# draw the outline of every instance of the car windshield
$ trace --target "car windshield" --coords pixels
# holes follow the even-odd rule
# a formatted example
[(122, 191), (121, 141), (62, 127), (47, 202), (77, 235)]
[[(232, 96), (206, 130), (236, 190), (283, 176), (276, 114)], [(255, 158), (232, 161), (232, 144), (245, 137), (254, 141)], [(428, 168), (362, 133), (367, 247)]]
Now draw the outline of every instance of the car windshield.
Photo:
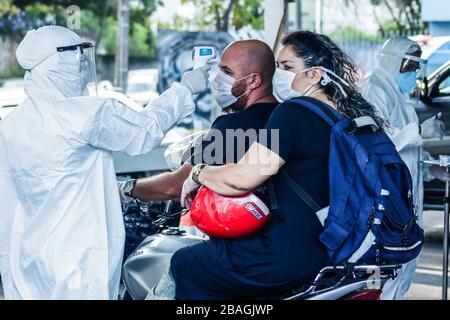
[(428, 76), (431, 74), (448, 61), (450, 60), (450, 40), (442, 45), (428, 57), (427, 61), (427, 68), (426, 72)]

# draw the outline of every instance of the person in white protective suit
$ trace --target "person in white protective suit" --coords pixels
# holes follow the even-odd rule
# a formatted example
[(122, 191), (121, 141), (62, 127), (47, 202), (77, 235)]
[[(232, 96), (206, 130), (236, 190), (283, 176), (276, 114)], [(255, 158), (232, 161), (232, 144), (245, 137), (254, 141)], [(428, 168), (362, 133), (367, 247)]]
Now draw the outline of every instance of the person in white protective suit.
[[(421, 59), (421, 48), (414, 42), (405, 37), (397, 36), (386, 41), (381, 50), (379, 66), (361, 83), (361, 92), (364, 98), (374, 105), (380, 113), (389, 123), (390, 127), (387, 131), (401, 157), (409, 169), (412, 178), (415, 209), (419, 225), (423, 228), (423, 180), (430, 180), (435, 177), (419, 162), (429, 155), (421, 149), (423, 138), (443, 137), (443, 123), (436, 117), (432, 117), (419, 125), (415, 107), (417, 100), (413, 93), (416, 86), (416, 80), (424, 70), (425, 61)], [(389, 280), (384, 287), (381, 297), (383, 299), (402, 299), (409, 288), (417, 265), (417, 259), (403, 265), (396, 280)], [(432, 174), (440, 176), (440, 168)]]
[(116, 299), (118, 294), (125, 235), (120, 200), (111, 151), (122, 151), (130, 155), (144, 154), (158, 146), (169, 129), (194, 110), (192, 95), (206, 90), (208, 83), (208, 66), (184, 74), (181, 84), (176, 82), (141, 112), (136, 112), (112, 99), (85, 95), (95, 78), (95, 63), (88, 51), (93, 48), (92, 44), (82, 42), (78, 35), (64, 27), (49, 26), (28, 32), (15, 52), (19, 65), (25, 69), (25, 91), (28, 97), (8, 117), (0, 122), (0, 272), (6, 299)]

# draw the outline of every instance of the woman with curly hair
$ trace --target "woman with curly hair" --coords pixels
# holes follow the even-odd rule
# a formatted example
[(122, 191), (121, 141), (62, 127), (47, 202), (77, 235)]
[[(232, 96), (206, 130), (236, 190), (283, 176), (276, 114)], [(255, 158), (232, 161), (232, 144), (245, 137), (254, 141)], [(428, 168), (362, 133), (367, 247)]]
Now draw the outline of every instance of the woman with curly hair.
[(262, 229), (247, 237), (233, 240), (211, 239), (195, 245), (183, 248), (176, 252), (171, 261), (171, 276), (175, 280), (176, 299), (236, 299), (274, 296), (306, 282), (314, 277), (320, 269), (327, 265), (327, 252), (319, 237), (323, 228), (312, 209), (295, 194), (278, 173), (281, 168), (303, 187), (321, 208), (329, 206), (329, 182), (328, 167), (331, 127), (320, 117), (306, 108), (302, 108), (298, 102), (305, 98), (311, 103), (334, 109), (351, 119), (366, 116), (371, 116), (380, 127), (386, 127), (383, 121), (376, 113), (373, 106), (363, 99), (357, 89), (356, 67), (348, 56), (327, 36), (306, 31), (298, 31), (287, 35), (282, 41), (282, 46), (277, 59), (277, 69), (273, 80), (275, 93), (284, 102), (275, 109), (265, 127), (270, 131), (276, 130), (278, 134), (268, 135), (269, 139), (254, 143), (238, 164), (194, 168), (183, 189), (182, 202), (189, 207), (193, 193), (199, 186), (195, 181), (222, 195), (235, 196), (251, 191), (272, 177), (278, 199), (278, 210)]

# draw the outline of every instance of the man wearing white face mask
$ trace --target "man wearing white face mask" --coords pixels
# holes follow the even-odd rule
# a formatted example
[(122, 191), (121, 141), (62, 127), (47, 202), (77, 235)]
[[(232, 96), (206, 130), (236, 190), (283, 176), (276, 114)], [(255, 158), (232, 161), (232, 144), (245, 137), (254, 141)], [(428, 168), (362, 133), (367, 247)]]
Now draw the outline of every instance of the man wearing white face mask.
[[(166, 200), (180, 197), (183, 183), (194, 165), (200, 163), (205, 163), (213, 165), (218, 165), (231, 162), (236, 163), (247, 150), (253, 141), (245, 141), (243, 150), (237, 150), (238, 142), (238, 136), (233, 136), (233, 141), (228, 141), (227, 129), (234, 135), (236, 130), (248, 131), (262, 129), (278, 103), (272, 93), (272, 79), (275, 67), (275, 61), (271, 49), (263, 42), (256, 40), (246, 40), (233, 42), (223, 52), (219, 66), (220, 70), (212, 85), (213, 95), (226, 114), (217, 118), (212, 125), (209, 134), (205, 137), (197, 150), (192, 150), (192, 155), (180, 169), (171, 173), (165, 173), (152, 177), (136, 180), (131, 180), (119, 183), (123, 202), (136, 198), (148, 201)], [(215, 155), (208, 155), (203, 151), (211, 148), (214, 143), (218, 143), (217, 134), (222, 137)]]
[(141, 112), (135, 112), (115, 100), (101, 97), (86, 96), (89, 84), (95, 90), (95, 65), (88, 52), (94, 45), (82, 42), (77, 33), (62, 27), (48, 26), (29, 31), (17, 48), (16, 55), (19, 65), (25, 69), (25, 90), (27, 97), (0, 125), (0, 272), (6, 299), (116, 299), (118, 294), (125, 235), (112, 151), (122, 151), (130, 155), (145, 154), (160, 144), (164, 136), (177, 122), (194, 110), (192, 95), (207, 89), (207, 71), (198, 69), (185, 74), (181, 83), (176, 83)]

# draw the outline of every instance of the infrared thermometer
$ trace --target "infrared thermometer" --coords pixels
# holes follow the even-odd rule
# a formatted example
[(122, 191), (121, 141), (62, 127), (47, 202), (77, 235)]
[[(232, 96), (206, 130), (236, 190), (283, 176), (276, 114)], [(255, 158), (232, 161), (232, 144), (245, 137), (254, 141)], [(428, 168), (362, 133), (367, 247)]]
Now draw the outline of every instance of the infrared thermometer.
[(207, 62), (215, 58), (216, 58), (216, 48), (212, 46), (196, 46), (193, 48), (192, 55), (193, 65), (193, 69), (196, 69), (201, 67), (207, 64)]

